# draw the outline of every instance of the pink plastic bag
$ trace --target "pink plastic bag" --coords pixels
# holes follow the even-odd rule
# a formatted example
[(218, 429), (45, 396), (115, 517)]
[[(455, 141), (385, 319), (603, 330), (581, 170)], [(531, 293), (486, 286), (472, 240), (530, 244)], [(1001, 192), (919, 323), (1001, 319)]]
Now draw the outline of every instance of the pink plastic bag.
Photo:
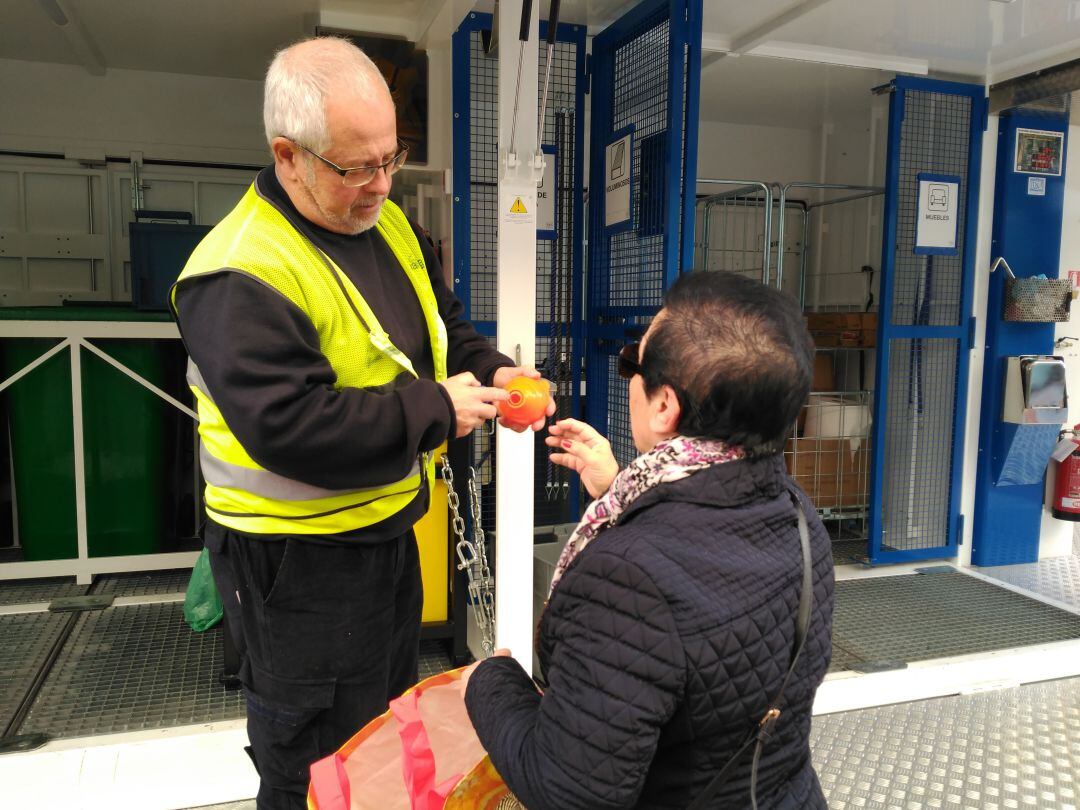
[(388, 711), (368, 724), (335, 754), (312, 765), (308, 801), (309, 810), (437, 810), (493, 808), (509, 792), (490, 764), (470, 722), (464, 704), (463, 668), (427, 678), (391, 703)]

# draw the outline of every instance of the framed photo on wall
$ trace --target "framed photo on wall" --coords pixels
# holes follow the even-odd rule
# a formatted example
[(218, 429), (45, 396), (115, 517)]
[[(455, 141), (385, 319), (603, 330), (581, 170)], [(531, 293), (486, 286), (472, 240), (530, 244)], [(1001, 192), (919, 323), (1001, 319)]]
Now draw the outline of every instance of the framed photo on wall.
[(408, 40), (381, 35), (342, 31), (330, 28), (316, 27), (316, 36), (336, 36), (348, 39), (364, 51), (378, 67), (389, 87), (396, 106), (398, 137), (410, 147), (408, 159), (409, 164), (428, 164), (428, 54)]
[(1019, 173), (1058, 176), (1062, 175), (1063, 159), (1063, 144), (1064, 134), (1060, 132), (1017, 128), (1014, 172)]

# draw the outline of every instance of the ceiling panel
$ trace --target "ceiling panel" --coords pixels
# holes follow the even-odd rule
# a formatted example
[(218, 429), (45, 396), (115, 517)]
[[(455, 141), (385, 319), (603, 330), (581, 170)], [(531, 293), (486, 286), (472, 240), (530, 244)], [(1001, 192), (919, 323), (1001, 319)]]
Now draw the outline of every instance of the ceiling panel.
[[(182, 2), (162, 2), (143, 0), (60, 0), (61, 7), (80, 25), (101, 54), (105, 67), (251, 79), (260, 79), (275, 50), (304, 35), (318, 7), (318, 0), (186, 0)], [(0, 0), (3, 22), (0, 26), (0, 58), (79, 64), (63, 28), (52, 23), (36, 0)]]
[(982, 77), (992, 67), (1010, 59), (1034, 58), (1040, 51), (1076, 44), (1080, 31), (1080, 4), (1072, 0), (1018, 0), (1010, 4), (989, 0), (828, 0), (770, 33), (768, 39), (926, 60), (932, 72), (942, 72)]
[(728, 38), (755, 27), (764, 21), (771, 19), (793, 5), (793, 0), (757, 0), (750, 2), (743, 0), (705, 0), (703, 14), (703, 29), (711, 35)]
[(0, 0), (0, 58), (53, 62), (73, 64), (76, 60), (60, 28), (52, 23), (44, 11), (32, 0)]
[[(1007, 3), (985, 0), (704, 0), (704, 36), (706, 48), (715, 50), (792, 9), (806, 6), (810, 10), (769, 31), (765, 41), (791, 43), (927, 61), (931, 72), (980, 77), (1004, 67), (1021, 67), (1042, 57), (1080, 47), (1080, 0), (1017, 0)], [(56, 0), (81, 22), (108, 67), (259, 79), (274, 49), (305, 34), (319, 10), (346, 12), (361, 20), (423, 20), (442, 3), (452, 3), (454, 9), (492, 9), (491, 0), (286, 0)], [(78, 64), (78, 60), (64, 30), (50, 22), (43, 7), (53, 0), (0, 0), (0, 58)], [(636, 5), (626, 0), (563, 0), (563, 21), (588, 24), (594, 33)], [(546, 15), (551, 0), (539, 0), (541, 15)]]

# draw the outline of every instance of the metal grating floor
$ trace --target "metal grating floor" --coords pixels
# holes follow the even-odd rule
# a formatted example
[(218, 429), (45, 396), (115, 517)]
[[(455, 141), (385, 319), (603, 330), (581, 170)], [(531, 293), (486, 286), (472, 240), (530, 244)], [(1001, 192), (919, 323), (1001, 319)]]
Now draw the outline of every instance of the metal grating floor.
[(980, 694), (930, 700), (816, 717), (813, 721), (811, 744), (813, 760), (830, 808), (872, 810), (943, 808), (990, 810), (1029, 808), (1036, 810), (1076, 810), (1080, 788), (1080, 679), (1065, 679)]
[(978, 572), (1012, 585), (1017, 586), (1068, 605), (1080, 610), (1080, 554), (1071, 555), (1046, 559), (1035, 563), (977, 568)]
[(43, 732), (55, 737), (72, 737), (202, 723), (244, 717), (242, 691), (225, 691), (216, 680), (223, 664), (219, 627), (204, 633), (193, 633), (182, 620), (182, 604), (167, 603), (114, 608), (83, 614), (36, 700), (20, 732)]
[(867, 540), (832, 540), (832, 550), (834, 565), (849, 565), (862, 563), (867, 555)]
[(0, 736), (11, 720), (31, 683), (44, 663), (49, 652), (68, 619), (67, 614), (31, 613), (0, 616)]
[(450, 658), (441, 642), (435, 641), (428, 641), (420, 643), (419, 676), (420, 680), (439, 674), (453, 668)]
[(848, 670), (852, 669), (861, 662), (861, 658), (837, 645), (834, 635), (832, 655), (828, 672), (835, 672)]
[(95, 579), (94, 592), (101, 594), (112, 594), (118, 597), (156, 595), (186, 592), (192, 568), (146, 572), (102, 575)]
[(89, 586), (77, 585), (73, 577), (56, 578), (0, 581), (0, 606), (20, 605), (50, 601), (54, 598), (85, 595)]
[(862, 661), (916, 661), (1080, 638), (1080, 617), (959, 572), (895, 576), (837, 582), (834, 615), (833, 643), (846, 667), (850, 657)]

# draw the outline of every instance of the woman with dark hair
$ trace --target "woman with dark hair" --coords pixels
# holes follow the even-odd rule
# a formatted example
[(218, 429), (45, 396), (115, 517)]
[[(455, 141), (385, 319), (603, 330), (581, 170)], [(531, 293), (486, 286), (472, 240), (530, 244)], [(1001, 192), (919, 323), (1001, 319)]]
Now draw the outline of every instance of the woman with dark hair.
[(481, 661), (470, 675), (465, 702), (479, 737), (508, 786), (529, 810), (600, 810), (620, 808), (824, 808), (826, 804), (809, 756), (812, 700), (830, 662), (833, 573), (829, 538), (811, 506), (787, 476), (780, 451), (810, 390), (814, 350), (795, 302), (774, 290), (735, 275), (692, 272), (674, 284), (640, 344), (630, 344), (619, 356), (619, 372), (629, 379), (629, 415), (638, 457), (620, 472), (607, 441), (585, 423), (566, 419), (551, 427), (552, 461), (577, 471), (594, 499), (562, 554), (538, 629), (538, 654), (545, 686), (542, 694), (516, 660), (504, 655)]

